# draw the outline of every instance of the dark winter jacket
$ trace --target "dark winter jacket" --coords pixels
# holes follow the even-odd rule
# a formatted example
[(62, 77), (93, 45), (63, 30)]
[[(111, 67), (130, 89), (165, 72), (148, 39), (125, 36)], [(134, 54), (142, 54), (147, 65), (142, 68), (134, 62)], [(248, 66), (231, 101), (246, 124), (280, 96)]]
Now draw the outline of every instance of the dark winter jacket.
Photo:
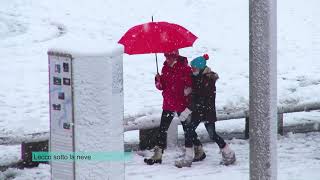
[(190, 102), (190, 95), (188, 96), (184, 95), (184, 90), (191, 87), (192, 83), (191, 76), (192, 73), (191, 68), (188, 64), (187, 58), (179, 55), (177, 62), (171, 67), (165, 62), (161, 72), (160, 81), (155, 82), (157, 89), (162, 90), (163, 100), (163, 110), (175, 112), (181, 112), (185, 110), (185, 108), (189, 106)]
[(208, 66), (204, 70), (200, 71), (199, 75), (195, 76), (196, 75), (192, 75), (192, 99), (190, 109), (194, 112), (192, 113), (197, 113), (204, 116), (205, 120), (205, 121), (214, 122), (217, 120), (216, 117), (215, 101), (216, 93), (216, 88), (215, 84), (218, 78), (219, 78), (217, 73), (213, 72)]

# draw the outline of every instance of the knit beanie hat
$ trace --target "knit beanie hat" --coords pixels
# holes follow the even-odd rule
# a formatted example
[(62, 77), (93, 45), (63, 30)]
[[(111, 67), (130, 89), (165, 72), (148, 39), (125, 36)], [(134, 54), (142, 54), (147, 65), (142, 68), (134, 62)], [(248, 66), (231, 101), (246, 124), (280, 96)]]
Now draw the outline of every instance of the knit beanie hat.
[(210, 59), (209, 58), (208, 54), (204, 54), (203, 56), (200, 56), (196, 58), (191, 61), (191, 67), (197, 68), (200, 69), (204, 69), (206, 66), (206, 60)]

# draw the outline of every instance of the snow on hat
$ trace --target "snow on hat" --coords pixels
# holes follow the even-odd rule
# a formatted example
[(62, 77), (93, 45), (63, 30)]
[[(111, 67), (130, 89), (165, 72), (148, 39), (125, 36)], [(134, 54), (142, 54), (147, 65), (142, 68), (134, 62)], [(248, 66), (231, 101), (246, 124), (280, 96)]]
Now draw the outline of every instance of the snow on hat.
[(206, 66), (206, 60), (210, 59), (209, 58), (208, 54), (204, 54), (203, 56), (200, 56), (196, 58), (191, 61), (191, 67), (197, 68), (200, 69), (204, 69)]

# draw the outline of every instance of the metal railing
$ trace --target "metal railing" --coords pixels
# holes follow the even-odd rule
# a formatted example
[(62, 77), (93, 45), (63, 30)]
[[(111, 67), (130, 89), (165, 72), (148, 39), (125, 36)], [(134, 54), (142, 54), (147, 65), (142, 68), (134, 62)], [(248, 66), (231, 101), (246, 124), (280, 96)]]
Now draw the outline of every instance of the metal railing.
[[(148, 115), (140, 115), (137, 117), (132, 117), (124, 119), (124, 131), (143, 130), (155, 128), (159, 127), (160, 123), (160, 115), (157, 116), (153, 115), (152, 116)], [(0, 145), (5, 145), (20, 144), (23, 142), (35, 142), (44, 141), (49, 139), (49, 132), (40, 132), (38, 133), (28, 134), (21, 136), (12, 136), (0, 137)], [(307, 103), (295, 105), (285, 106), (278, 106), (278, 111), (279, 117), (283, 117), (283, 113), (289, 113), (309, 111), (316, 110), (320, 110), (320, 102), (310, 102), (312, 103)], [(248, 110), (243, 110), (238, 112), (220, 113), (217, 114), (218, 121), (221, 121), (233, 119), (241, 119), (246, 118), (246, 131), (248, 131), (248, 127), (249, 115)], [(181, 124), (180, 122), (176, 121), (178, 123), (173, 123), (174, 126), (177, 126)], [(283, 126), (283, 122), (279, 122), (279, 127)], [(172, 128), (177, 130), (177, 127), (169, 127)], [(170, 131), (168, 131), (168, 136), (170, 136)], [(277, 118), (282, 121), (284, 120), (280, 118)]]

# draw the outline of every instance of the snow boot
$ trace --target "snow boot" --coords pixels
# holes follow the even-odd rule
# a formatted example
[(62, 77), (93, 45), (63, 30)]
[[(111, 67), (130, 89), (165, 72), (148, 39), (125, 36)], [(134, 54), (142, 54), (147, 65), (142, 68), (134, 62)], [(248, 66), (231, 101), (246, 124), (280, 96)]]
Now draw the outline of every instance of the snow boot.
[(194, 157), (193, 162), (201, 161), (206, 158), (206, 155), (203, 149), (202, 145), (198, 146), (194, 146), (194, 151), (195, 153)]
[(161, 164), (162, 163), (162, 159), (163, 149), (162, 150), (159, 146), (155, 146), (154, 151), (154, 155), (150, 158), (149, 159), (147, 158), (144, 159), (144, 162), (149, 165), (153, 165), (153, 164), (157, 163)]
[(175, 162), (175, 166), (179, 168), (186, 167), (191, 167), (194, 156), (194, 148), (192, 147), (190, 148), (186, 148), (186, 150), (185, 157), (183, 159), (176, 161)]
[(224, 148), (221, 149), (222, 157), (222, 161), (220, 163), (221, 165), (225, 165), (227, 166), (235, 163), (236, 159), (235, 152), (230, 148), (228, 144), (226, 144)]

